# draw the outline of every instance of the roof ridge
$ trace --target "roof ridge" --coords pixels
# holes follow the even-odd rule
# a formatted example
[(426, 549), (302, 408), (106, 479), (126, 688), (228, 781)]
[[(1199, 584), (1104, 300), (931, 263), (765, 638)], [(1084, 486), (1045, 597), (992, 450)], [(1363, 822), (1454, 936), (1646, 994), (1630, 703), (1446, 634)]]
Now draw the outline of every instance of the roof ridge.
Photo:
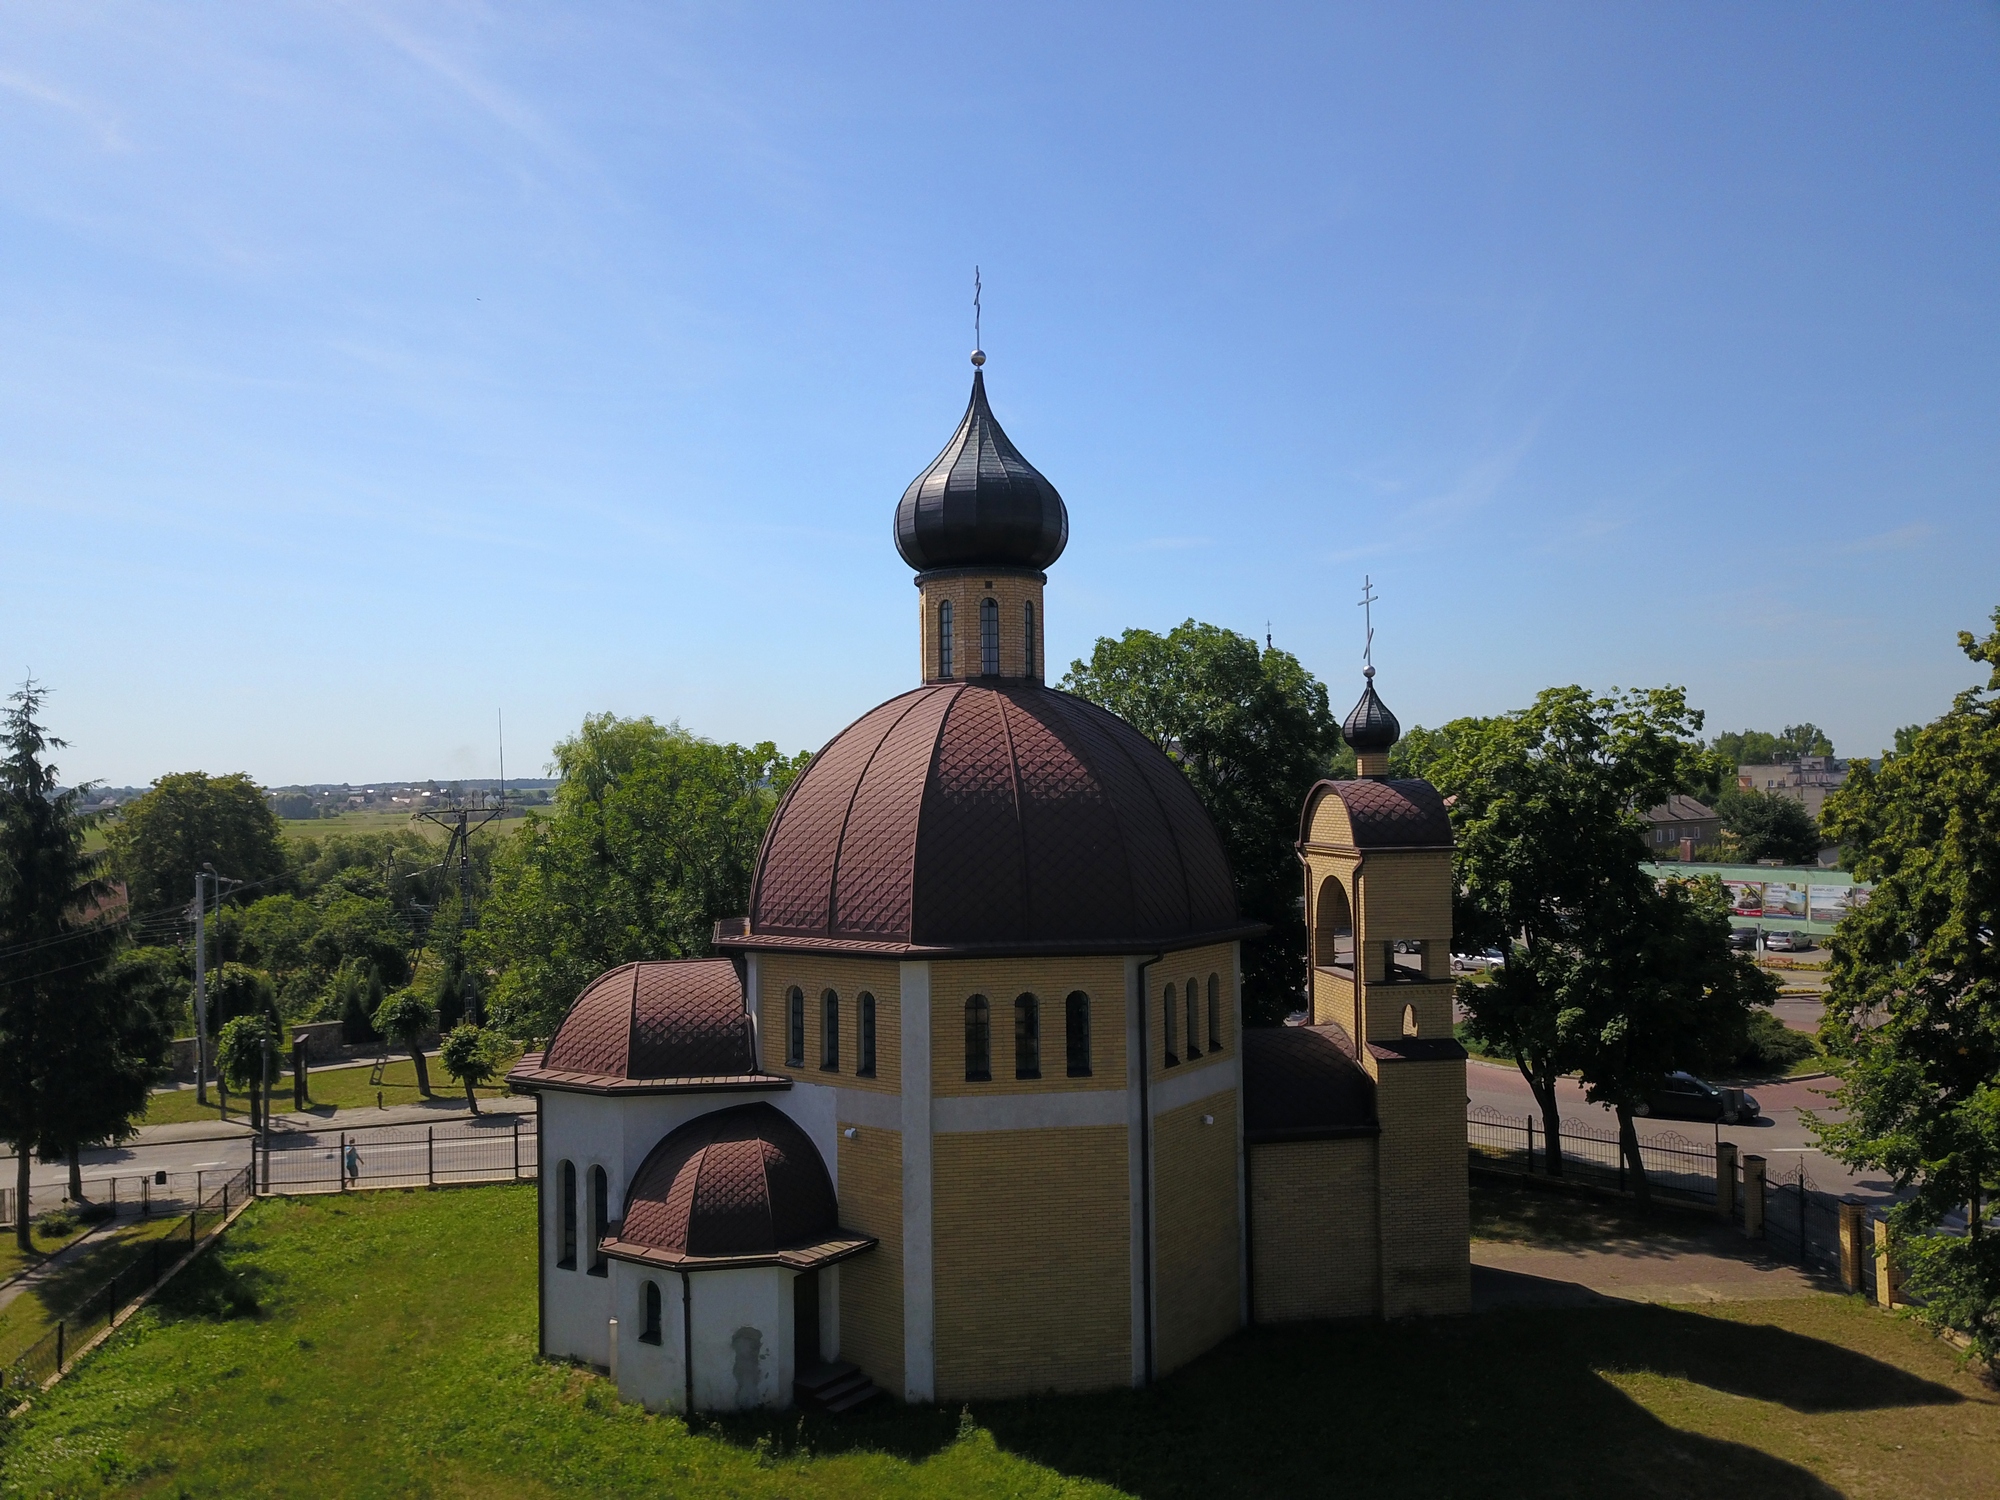
[(861, 771), (852, 784), (836, 840), (829, 878), (826, 933), (830, 937), (837, 933), (841, 861), (844, 853), (846, 836), (855, 803), (876, 757), (887, 740), (912, 712), (935, 693), (936, 687), (926, 685), (908, 694), (912, 701), (896, 716), (869, 751)]
[[(1102, 773), (1095, 765), (1086, 765), (1097, 782), (1110, 816), (1109, 821), (1118, 841), (1120, 860), (1126, 879), (1126, 908), (1128, 922), (1136, 922), (1139, 905), (1137, 882), (1133, 868), (1131, 848), (1116, 801), (1104, 786)], [(1042, 684), (1036, 684), (1039, 691), (1047, 693), (1060, 704), (1060, 710), (1074, 730), (1075, 724), (1071, 702), (1084, 703), (1089, 701)], [(1107, 734), (1106, 739), (1116, 739)]]
[(1009, 790), (1013, 802), (1016, 833), (1020, 852), (1020, 878), (1025, 930), (1034, 931), (1033, 900), (1033, 883), (1030, 877), (1031, 856), (1028, 844), (1023, 807), (1020, 764), (1011, 729), (1008, 693), (995, 691), (994, 696), (997, 700), (1010, 771)]
[[(1174, 820), (1166, 808), (1159, 792), (1146, 768), (1139, 763), (1114, 736), (1107, 736), (1113, 743), (1118, 753), (1124, 756), (1141, 781), (1159, 814), (1175, 853), (1183, 899), (1182, 927), (1190, 927), (1194, 924), (1195, 910), (1189, 883), (1186, 854), (1182, 848)], [(1092, 703), (1090, 708), (1114, 718), (1118, 718), (1100, 705)], [(1194, 799), (1205, 818), (1208, 812), (1196, 795)], [(1169, 757), (1169, 763), (1174, 765), (1176, 774), (1185, 779), (1185, 775)], [(1117, 811), (1114, 807), (1114, 823), (1119, 821)], [(1087, 704), (1090, 700), (1078, 698)], [(1191, 784), (1189, 790), (1192, 795)]]
[(915, 878), (915, 863), (922, 846), (922, 826), (925, 808), (928, 804), (930, 788), (936, 780), (938, 758), (946, 727), (969, 684), (959, 683), (948, 688), (951, 698), (938, 718), (923, 780), (919, 787), (912, 850), (913, 877), (910, 883), (911, 887), (907, 941), (914, 944), (919, 926), (919, 900), (923, 882)]

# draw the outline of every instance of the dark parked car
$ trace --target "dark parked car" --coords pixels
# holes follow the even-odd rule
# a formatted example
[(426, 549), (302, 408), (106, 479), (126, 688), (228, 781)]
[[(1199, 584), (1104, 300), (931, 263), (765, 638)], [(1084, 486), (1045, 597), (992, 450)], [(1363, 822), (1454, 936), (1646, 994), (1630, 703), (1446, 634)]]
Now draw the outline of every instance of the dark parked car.
[(1634, 1112), (1662, 1118), (1733, 1123), (1757, 1119), (1761, 1110), (1754, 1096), (1738, 1090), (1723, 1090), (1685, 1072), (1676, 1072), (1669, 1075), (1664, 1086)]
[(1757, 934), (1755, 929), (1748, 927), (1732, 928), (1728, 938), (1729, 945), (1732, 949), (1754, 951), (1757, 945)]

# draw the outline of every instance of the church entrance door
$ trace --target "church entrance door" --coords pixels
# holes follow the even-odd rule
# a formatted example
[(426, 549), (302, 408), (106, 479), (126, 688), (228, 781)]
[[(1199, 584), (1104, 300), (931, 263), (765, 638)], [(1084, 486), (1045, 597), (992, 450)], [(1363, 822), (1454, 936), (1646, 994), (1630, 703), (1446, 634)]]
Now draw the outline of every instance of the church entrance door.
[(797, 1274), (794, 1284), (794, 1344), (795, 1370), (800, 1377), (821, 1363), (820, 1328), (820, 1291), (817, 1269)]

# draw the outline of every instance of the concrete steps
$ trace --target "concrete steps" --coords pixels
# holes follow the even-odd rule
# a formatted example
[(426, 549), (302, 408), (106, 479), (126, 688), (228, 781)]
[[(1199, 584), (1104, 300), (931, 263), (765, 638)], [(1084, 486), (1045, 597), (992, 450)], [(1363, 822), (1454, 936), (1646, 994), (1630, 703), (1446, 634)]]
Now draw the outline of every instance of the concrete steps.
[(852, 1411), (882, 1394), (881, 1390), (853, 1364), (843, 1361), (818, 1365), (800, 1374), (794, 1383), (794, 1401), (802, 1408), (839, 1416)]

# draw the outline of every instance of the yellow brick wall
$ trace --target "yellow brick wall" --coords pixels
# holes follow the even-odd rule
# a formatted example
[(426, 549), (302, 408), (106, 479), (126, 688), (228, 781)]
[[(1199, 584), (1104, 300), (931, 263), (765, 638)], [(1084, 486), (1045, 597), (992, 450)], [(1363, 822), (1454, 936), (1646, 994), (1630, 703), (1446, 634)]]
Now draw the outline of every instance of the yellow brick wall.
[[(932, 1026), (932, 1086), (934, 1096), (1054, 1092), (1125, 1088), (1126, 1005), (1125, 960), (1115, 955), (1056, 959), (934, 961), (931, 966)], [(1089, 1077), (1072, 1078), (1067, 1075), (1065, 1028), (1067, 995), (1078, 989), (1090, 996), (1092, 1072)], [(1033, 993), (1040, 1001), (1041, 1078), (1016, 1079), (1015, 1001), (1021, 993)], [(979, 1082), (965, 1078), (965, 1005), (972, 995), (983, 995), (989, 1004), (991, 1081)]]
[(1370, 1138), (1260, 1143), (1248, 1147), (1254, 1319), (1261, 1323), (1368, 1316), (1379, 1312), (1379, 1259), (1375, 1141)]
[(1329, 792), (1322, 795), (1315, 809), (1309, 826), (1307, 842), (1322, 845), (1352, 847), (1354, 842), (1351, 820), (1344, 802), (1338, 794)]
[(1132, 1376), (1129, 1160), (1124, 1127), (956, 1133), (933, 1138), (936, 1394), (939, 1401), (1031, 1393), (1051, 1388), (1078, 1390), (1129, 1385)]
[(1452, 931), (1452, 875), (1450, 851), (1380, 852), (1367, 854), (1362, 880), (1370, 940), (1427, 939), (1449, 941)]
[(1368, 1022), (1365, 1032), (1365, 1040), (1384, 1041), (1405, 1036), (1404, 1013), (1406, 1006), (1414, 1010), (1419, 1039), (1445, 1038), (1453, 1035), (1452, 1003), (1455, 992), (1454, 984), (1399, 983), (1394, 985), (1374, 984), (1365, 986)]
[[(900, 1094), (899, 968), (896, 964), (873, 960), (765, 952), (758, 957), (758, 1028), (762, 1067), (768, 1072), (815, 1082)], [(806, 1043), (803, 1067), (790, 1067), (785, 1060), (787, 1029), (786, 995), (794, 984), (805, 994)], [(860, 1012), (858, 999), (864, 990), (876, 997), (876, 1072), (872, 1079), (857, 1076)], [(839, 1072), (824, 1071), (819, 1067), (823, 1031), (821, 997), (829, 987), (840, 996)]]
[[(1169, 953), (1146, 969), (1148, 1008), (1146, 1026), (1152, 1079), (1157, 1080), (1236, 1056), (1238, 1006), (1235, 985), (1236, 954), (1234, 944), (1219, 944)], [(1185, 1025), (1185, 984), (1192, 977), (1200, 988), (1199, 1018), (1202, 1026), (1201, 1057), (1190, 1059), (1186, 1052)], [(1221, 1017), (1221, 1051), (1210, 1051), (1206, 1032), (1207, 983), (1211, 974), (1218, 980)], [(1171, 983), (1176, 995), (1176, 1039), (1178, 1062), (1173, 1068), (1166, 1067), (1164, 1042), (1165, 990)]]
[(1382, 1063), (1377, 1070), (1377, 1106), (1380, 1125), (1378, 1172), (1385, 1316), (1462, 1313), (1469, 1307), (1469, 1215), (1464, 1117), (1466, 1090), (1464, 1062)]
[(1240, 1327), (1241, 1301), (1236, 1096), (1232, 1089), (1158, 1116), (1154, 1122), (1155, 1360), (1157, 1373), (1165, 1375), (1205, 1351)]
[(1001, 573), (990, 575), (964, 575), (927, 580), (920, 588), (921, 672), (925, 683), (939, 681), (938, 603), (949, 598), (954, 606), (954, 652), (952, 681), (976, 680), (981, 674), (980, 601), (993, 597), (999, 606), (1000, 676), (1019, 679), (1024, 675), (1026, 642), (1024, 604), (1032, 601), (1035, 607), (1034, 680), (1047, 680), (1047, 665), (1044, 653), (1044, 584), (1036, 577)]
[(900, 1132), (858, 1128), (852, 1140), (845, 1135), (843, 1120), (838, 1149), (840, 1223), (842, 1227), (877, 1237), (881, 1243), (874, 1250), (840, 1264), (840, 1356), (860, 1367), (883, 1389), (900, 1393), (904, 1388), (904, 1327), (902, 1157)]

